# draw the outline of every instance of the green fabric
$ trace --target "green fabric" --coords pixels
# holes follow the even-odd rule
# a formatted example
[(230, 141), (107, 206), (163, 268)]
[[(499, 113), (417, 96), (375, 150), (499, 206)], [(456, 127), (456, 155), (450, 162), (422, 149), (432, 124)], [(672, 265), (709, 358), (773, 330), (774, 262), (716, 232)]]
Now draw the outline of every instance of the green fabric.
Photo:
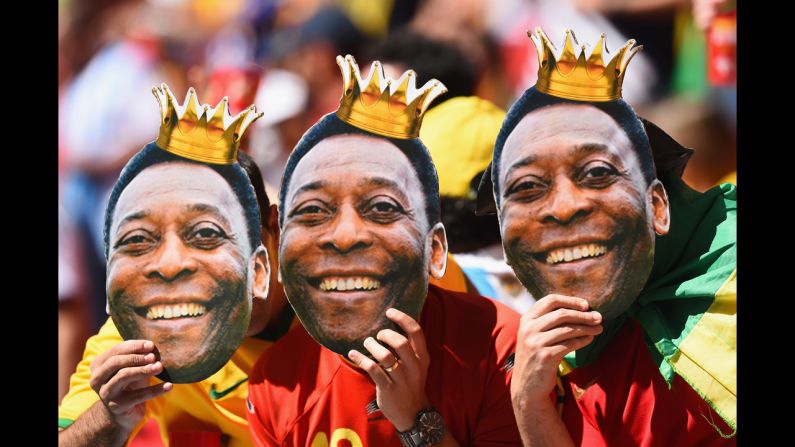
[(674, 173), (662, 179), (669, 197), (671, 216), (671, 226), (668, 235), (657, 237), (654, 265), (648, 281), (637, 300), (624, 317), (605, 324), (605, 330), (589, 346), (567, 355), (564, 359), (574, 368), (592, 363), (628, 317), (637, 320), (642, 327), (653, 358), (658, 364), (661, 373), (670, 386), (675, 373), (668, 361), (676, 352), (677, 348), (713, 302), (715, 294), (736, 267), (736, 185), (725, 184), (702, 193), (692, 190)]
[(64, 429), (71, 425), (74, 421), (70, 419), (64, 418), (59, 418), (58, 420), (58, 424), (59, 428)]
[(660, 371), (670, 386), (675, 371), (666, 363), (676, 352), (679, 346), (712, 303), (715, 295), (736, 268), (736, 185), (725, 184), (700, 194), (679, 181), (674, 183), (675, 189), (669, 191), (671, 206), (672, 224), (670, 234), (658, 238), (654, 267), (647, 284), (630, 312), (630, 316), (640, 323), (651, 343), (650, 348), (661, 356)]
[(242, 384), (248, 380), (248, 377), (247, 377), (237, 382), (224, 390), (218, 391), (215, 390), (215, 384), (211, 385), (211, 388), (209, 393), (212, 400), (216, 400), (222, 398)]
[(603, 322), (603, 332), (594, 338), (590, 344), (578, 350), (565, 355), (564, 358), (569, 364), (571, 368), (575, 368), (587, 365), (595, 361), (603, 350), (610, 342), (615, 333), (622, 327), (627, 318), (626, 313), (611, 321)]

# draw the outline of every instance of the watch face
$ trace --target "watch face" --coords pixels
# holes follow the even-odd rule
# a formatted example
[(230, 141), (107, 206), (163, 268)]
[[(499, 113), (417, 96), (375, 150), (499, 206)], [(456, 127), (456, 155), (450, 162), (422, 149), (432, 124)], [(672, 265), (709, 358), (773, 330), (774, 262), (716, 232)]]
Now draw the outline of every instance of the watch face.
[(434, 410), (423, 413), (418, 422), (421, 439), (428, 445), (437, 444), (441, 442), (445, 431), (444, 421), (441, 415), (436, 411)]

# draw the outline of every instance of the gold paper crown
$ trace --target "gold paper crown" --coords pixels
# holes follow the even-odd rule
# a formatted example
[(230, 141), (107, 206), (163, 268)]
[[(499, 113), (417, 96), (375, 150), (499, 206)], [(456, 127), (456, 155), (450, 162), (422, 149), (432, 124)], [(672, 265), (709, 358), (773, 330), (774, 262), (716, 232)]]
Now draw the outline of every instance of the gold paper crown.
[(212, 109), (208, 104), (200, 105), (193, 87), (189, 88), (185, 102), (181, 107), (168, 87), (164, 82), (160, 87), (153, 87), (152, 91), (159, 103), (161, 115), (160, 131), (156, 143), (160, 148), (177, 155), (197, 161), (216, 164), (232, 164), (236, 162), (238, 149), (242, 135), (251, 123), (262, 116), (262, 112), (257, 113), (256, 107), (252, 105), (232, 118), (228, 109), (228, 98), (224, 97), (216, 107)]
[(436, 97), (448, 90), (439, 80), (431, 79), (421, 88), (417, 90), (415, 82), (416, 76), (414, 70), (408, 70), (396, 81), (386, 78), (379, 60), (372, 63), (368, 78), (363, 80), (354, 58), (350, 54), (343, 57), (338, 55), (336, 60), (342, 72), (344, 89), (339, 108), (336, 113), (340, 119), (358, 128), (383, 136), (400, 139), (408, 139), (417, 138), (425, 111)]
[(535, 45), (539, 59), (538, 80), (535, 88), (541, 92), (558, 97), (582, 101), (604, 102), (621, 98), (621, 90), (627, 65), (633, 56), (644, 47), (640, 46), (634, 47), (636, 41), (631, 38), (605, 66), (602, 53), (609, 55), (605, 42), (605, 36), (603, 32), (590, 56), (586, 60), (584, 44), (578, 56), (575, 55), (575, 46), (579, 46), (576, 38), (571, 30), (567, 29), (563, 51), (558, 59), (555, 55), (555, 47), (540, 27), (536, 27), (536, 36), (529, 30), (528, 35)]

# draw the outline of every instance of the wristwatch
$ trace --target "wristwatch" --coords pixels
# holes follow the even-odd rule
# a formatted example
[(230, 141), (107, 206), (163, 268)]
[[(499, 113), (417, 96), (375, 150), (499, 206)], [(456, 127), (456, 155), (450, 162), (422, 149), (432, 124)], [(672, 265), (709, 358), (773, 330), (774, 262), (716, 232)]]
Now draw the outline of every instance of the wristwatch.
[(446, 430), (443, 417), (434, 407), (429, 407), (419, 411), (416, 417), (414, 425), (409, 430), (402, 432), (398, 431), (397, 434), (401, 441), (404, 447), (421, 447), (430, 446), (438, 444), (442, 441)]

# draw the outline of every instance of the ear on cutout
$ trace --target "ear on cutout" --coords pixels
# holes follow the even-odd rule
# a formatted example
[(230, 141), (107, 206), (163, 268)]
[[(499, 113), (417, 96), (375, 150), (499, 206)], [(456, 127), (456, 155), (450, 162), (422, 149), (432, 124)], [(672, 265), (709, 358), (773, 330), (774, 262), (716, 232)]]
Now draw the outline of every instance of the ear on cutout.
[(668, 233), (670, 228), (670, 210), (668, 197), (664, 187), (660, 181), (656, 179), (651, 184), (649, 193), (652, 210), (653, 227), (657, 235), (664, 235)]
[(430, 275), (435, 279), (439, 280), (443, 277), (446, 270), (447, 263), (448, 247), (445, 230), (443, 224), (440, 222), (433, 226), (430, 232), (430, 261), (429, 265)]
[(260, 244), (252, 255), (251, 260), (251, 266), (253, 270), (253, 284), (252, 297), (264, 300), (266, 299), (269, 291), (270, 277), (270, 267), (267, 250)]

